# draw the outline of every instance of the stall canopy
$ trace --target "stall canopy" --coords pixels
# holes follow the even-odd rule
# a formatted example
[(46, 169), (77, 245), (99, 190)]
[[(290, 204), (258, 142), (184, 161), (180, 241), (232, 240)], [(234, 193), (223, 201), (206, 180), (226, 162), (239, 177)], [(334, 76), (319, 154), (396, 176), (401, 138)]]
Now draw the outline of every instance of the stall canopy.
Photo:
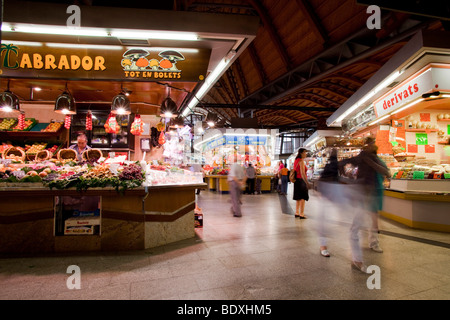
[(428, 32), (420, 31), (400, 50), (329, 118), (327, 120), (327, 125), (332, 127), (341, 126), (347, 132), (379, 123), (384, 120), (389, 121), (390, 117), (397, 118), (403, 116), (401, 112), (423, 96), (435, 92), (438, 96), (450, 92), (450, 87), (447, 75), (450, 58), (450, 32)]
[(58, 95), (68, 88), (78, 103), (111, 103), (114, 96), (121, 92), (129, 94), (132, 111), (144, 114), (156, 114), (161, 104), (169, 94), (178, 107), (188, 104), (193, 99), (196, 103), (202, 96), (239, 56), (255, 37), (259, 24), (258, 17), (243, 17), (191, 12), (80, 5), (81, 23), (79, 27), (68, 27), (68, 5), (63, 3), (16, 1), (6, 1), (4, 7), (1, 38), (2, 42), (1, 90), (5, 91), (7, 87), (19, 97), (22, 103), (33, 104), (53, 104)]

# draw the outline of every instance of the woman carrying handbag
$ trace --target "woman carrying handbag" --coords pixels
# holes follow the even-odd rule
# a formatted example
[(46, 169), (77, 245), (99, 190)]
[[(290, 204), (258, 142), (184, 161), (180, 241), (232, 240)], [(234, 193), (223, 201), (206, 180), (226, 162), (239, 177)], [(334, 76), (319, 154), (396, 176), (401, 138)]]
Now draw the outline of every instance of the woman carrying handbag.
[(297, 173), (294, 185), (293, 200), (297, 201), (296, 202), (296, 210), (295, 217), (297, 218), (304, 219), (308, 218), (304, 215), (305, 201), (309, 201), (309, 192), (308, 194), (309, 185), (306, 173), (307, 169), (304, 160), (307, 155), (307, 150), (303, 148), (300, 148), (294, 163), (294, 168), (293, 170)]

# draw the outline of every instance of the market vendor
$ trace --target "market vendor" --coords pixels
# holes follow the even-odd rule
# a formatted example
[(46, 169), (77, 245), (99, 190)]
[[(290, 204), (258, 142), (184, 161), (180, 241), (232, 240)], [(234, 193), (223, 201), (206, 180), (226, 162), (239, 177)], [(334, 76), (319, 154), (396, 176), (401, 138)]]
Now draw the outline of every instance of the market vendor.
[(77, 137), (77, 144), (71, 145), (69, 148), (73, 150), (77, 153), (77, 160), (80, 161), (82, 160), (82, 155), (84, 151), (91, 149), (91, 147), (87, 145), (87, 137), (85, 133), (79, 133)]

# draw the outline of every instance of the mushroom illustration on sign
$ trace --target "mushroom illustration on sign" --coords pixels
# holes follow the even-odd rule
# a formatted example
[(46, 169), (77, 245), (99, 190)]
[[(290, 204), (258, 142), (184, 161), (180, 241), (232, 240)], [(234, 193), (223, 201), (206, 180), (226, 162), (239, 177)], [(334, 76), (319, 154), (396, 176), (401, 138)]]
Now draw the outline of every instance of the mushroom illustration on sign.
[(155, 59), (151, 59), (149, 62), (149, 65), (152, 70), (158, 70), (159, 64), (159, 60)]
[(160, 62), (160, 67), (167, 70), (174, 71), (178, 71), (180, 70), (176, 68), (176, 63), (179, 61), (185, 60), (185, 57), (180, 53), (176, 51), (172, 50), (167, 50), (162, 52), (161, 53), (160, 51), (159, 56), (163, 58)]
[(145, 57), (149, 55), (148, 51), (142, 49), (134, 48), (135, 49), (130, 49), (126, 51), (123, 55), (124, 59), (123, 58), (121, 62), (125, 69), (130, 70), (135, 70), (144, 69), (148, 66), (149, 62), (148, 61)]

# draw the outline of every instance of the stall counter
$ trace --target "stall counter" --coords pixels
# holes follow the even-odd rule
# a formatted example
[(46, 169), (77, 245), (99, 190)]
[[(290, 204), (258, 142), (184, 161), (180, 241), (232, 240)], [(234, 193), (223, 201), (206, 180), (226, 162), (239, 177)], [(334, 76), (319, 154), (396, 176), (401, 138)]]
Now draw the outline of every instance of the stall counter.
[(413, 228), (433, 231), (446, 232), (450, 232), (450, 180), (446, 179), (440, 180), (419, 180), (403, 179), (399, 180), (391, 179), (390, 188), (384, 191), (383, 208), (380, 212), (382, 216)]
[[(217, 192), (222, 193), (229, 193), (229, 185), (227, 179), (227, 175), (208, 175), (204, 178), (206, 178), (206, 182), (208, 186), (208, 190)], [(257, 178), (261, 180), (261, 192), (266, 193), (271, 192), (271, 180), (273, 177), (273, 175), (258, 175)]]
[[(74, 189), (56, 190), (51, 190), (38, 183), (31, 183), (27, 186), (5, 187), (0, 187), (0, 200), (2, 204), (0, 211), (0, 253), (34, 253), (88, 251), (106, 251), (137, 250), (151, 248), (194, 237), (195, 233), (194, 213), (195, 205), (195, 189), (205, 189), (207, 184), (166, 185), (134, 188), (119, 193), (113, 188), (93, 188), (81, 192)], [(101, 208), (99, 218), (100, 226), (98, 234), (55, 235), (56, 225), (56, 198), (65, 196), (70, 197), (90, 196), (101, 198)]]

